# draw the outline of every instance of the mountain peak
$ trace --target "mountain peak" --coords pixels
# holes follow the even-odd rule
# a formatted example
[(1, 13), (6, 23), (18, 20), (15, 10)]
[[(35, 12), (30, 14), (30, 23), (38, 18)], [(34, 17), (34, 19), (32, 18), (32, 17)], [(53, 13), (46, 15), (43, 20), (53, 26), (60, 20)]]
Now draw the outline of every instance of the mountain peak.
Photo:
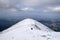
[(25, 18), (27, 19), (23, 19), (26, 20), (35, 20), (31, 18)]
[[(25, 19), (17, 23), (6, 30), (2, 31), (5, 32), (13, 30), (20, 28), (24, 27), (22, 28), (25, 28), (21, 30), (23, 30), (27, 28), (30, 28), (32, 31), (34, 29), (35, 30), (48, 31), (54, 31), (52, 30), (46, 26), (39, 22), (33, 19), (32, 19), (29, 18)], [(30, 29), (28, 29), (28, 30), (29, 30)]]

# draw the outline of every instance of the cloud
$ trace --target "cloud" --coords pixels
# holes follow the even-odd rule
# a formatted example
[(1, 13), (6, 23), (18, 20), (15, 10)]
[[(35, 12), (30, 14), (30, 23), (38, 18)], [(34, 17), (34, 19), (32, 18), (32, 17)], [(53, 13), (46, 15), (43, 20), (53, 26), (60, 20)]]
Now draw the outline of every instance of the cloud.
[[(31, 8), (32, 6), (35, 7), (35, 6), (39, 6), (44, 4), (49, 4), (49, 3), (56, 3), (55, 0), (0, 0), (0, 10), (2, 10), (2, 11), (7, 11), (8, 12), (10, 11), (10, 12), (15, 12), (20, 10), (26, 10), (27, 11), (27, 10), (34, 10), (33, 8)], [(17, 7), (17, 4), (19, 7)], [(57, 1), (58, 3), (59, 1)], [(23, 8), (21, 8), (22, 6)], [(47, 11), (47, 10), (44, 10)], [(25, 7), (24, 7), (25, 6)], [(20, 7), (20, 8), (19, 7)]]
[(60, 12), (60, 6), (56, 6), (54, 7), (46, 7), (48, 8), (42, 11), (44, 12)]
[(21, 8), (21, 10), (26, 11), (34, 11), (34, 8), (24, 7), (26, 8)]
[(54, 7), (53, 9), (52, 7), (52, 11), (60, 11), (60, 7)]
[(34, 6), (41, 5), (46, 3), (50, 3), (54, 1), (52, 0), (20, 0), (22, 4), (26, 5), (27, 6)]
[(12, 0), (0, 0), (0, 10), (4, 11), (8, 11), (8, 10), (13, 12), (13, 10), (16, 11), (16, 8), (14, 6), (16, 3), (16, 1)]

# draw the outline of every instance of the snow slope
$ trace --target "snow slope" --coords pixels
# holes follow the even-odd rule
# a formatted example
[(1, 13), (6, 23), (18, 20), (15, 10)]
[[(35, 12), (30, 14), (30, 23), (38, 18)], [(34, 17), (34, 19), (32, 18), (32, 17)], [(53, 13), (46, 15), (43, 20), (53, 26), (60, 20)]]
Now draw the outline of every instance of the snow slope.
[(3, 31), (3, 32), (0, 33), (0, 40), (59, 40), (60, 38), (60, 33), (59, 32), (55, 32), (46, 26), (40, 23), (35, 20), (31, 19), (26, 19), (14, 25), (8, 29)]
[(36, 30), (49, 31), (54, 31), (52, 30), (46, 26), (39, 22), (35, 20), (28, 18), (29, 19), (25, 19), (12, 26), (6, 30), (3, 31), (4, 33), (9, 31), (14, 30), (18, 28), (25, 27), (26, 28), (30, 28), (31, 29), (32, 28)]

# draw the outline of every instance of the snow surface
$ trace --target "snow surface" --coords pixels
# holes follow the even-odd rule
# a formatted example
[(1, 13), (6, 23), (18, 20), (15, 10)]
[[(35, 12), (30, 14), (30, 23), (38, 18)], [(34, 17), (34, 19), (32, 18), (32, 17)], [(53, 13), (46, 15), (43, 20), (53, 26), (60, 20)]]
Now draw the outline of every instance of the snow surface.
[(39, 22), (35, 20), (28, 18), (29, 19), (25, 19), (19, 22), (6, 30), (3, 31), (4, 33), (9, 31), (14, 30), (18, 28), (25, 27), (26, 28), (30, 28), (31, 29), (32, 28), (36, 30), (49, 31), (54, 31), (52, 30), (46, 26)]
[(46, 26), (40, 23), (35, 20), (31, 19), (26, 19), (24, 20), (20, 22), (19, 22), (8, 29), (3, 31), (3, 32), (0, 33), (0, 40), (60, 40), (60, 33), (58, 32), (56, 32), (52, 30)]

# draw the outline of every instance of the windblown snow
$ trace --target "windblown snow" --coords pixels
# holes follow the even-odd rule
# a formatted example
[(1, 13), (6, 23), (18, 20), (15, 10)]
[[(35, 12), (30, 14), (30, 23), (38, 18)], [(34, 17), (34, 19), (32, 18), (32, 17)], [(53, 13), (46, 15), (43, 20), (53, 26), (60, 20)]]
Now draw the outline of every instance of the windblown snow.
[(0, 40), (59, 40), (60, 38), (60, 33), (58, 32), (56, 32), (52, 30), (46, 26), (39, 22), (35, 20), (31, 19), (24, 19), (23, 21), (19, 22), (16, 24), (7, 29), (0, 33)]

